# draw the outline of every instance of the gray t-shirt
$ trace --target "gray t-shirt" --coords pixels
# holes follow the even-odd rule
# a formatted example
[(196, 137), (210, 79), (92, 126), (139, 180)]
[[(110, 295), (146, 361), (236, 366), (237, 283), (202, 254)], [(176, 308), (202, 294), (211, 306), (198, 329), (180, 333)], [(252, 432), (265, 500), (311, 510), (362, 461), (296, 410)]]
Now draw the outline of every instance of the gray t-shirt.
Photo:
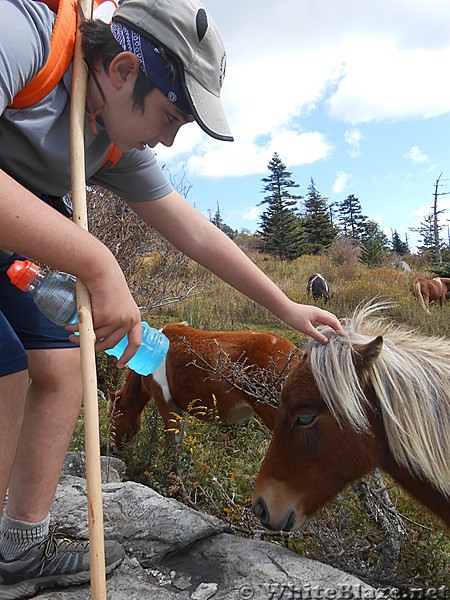
[[(0, 168), (33, 192), (61, 196), (71, 190), (69, 115), (72, 79), (72, 63), (56, 87), (41, 101), (28, 108), (14, 109), (7, 108), (20, 90), (45, 65), (50, 49), (50, 40), (55, 16), (44, 4), (30, 0), (0, 0)], [(86, 179), (88, 184), (101, 186), (129, 201), (138, 202), (161, 198), (172, 190), (152, 151), (148, 147), (143, 151), (134, 150), (123, 154), (118, 164), (112, 169), (104, 168), (99, 170), (111, 143), (106, 130), (98, 123), (98, 135), (94, 135), (89, 124), (86, 112), (84, 134)]]

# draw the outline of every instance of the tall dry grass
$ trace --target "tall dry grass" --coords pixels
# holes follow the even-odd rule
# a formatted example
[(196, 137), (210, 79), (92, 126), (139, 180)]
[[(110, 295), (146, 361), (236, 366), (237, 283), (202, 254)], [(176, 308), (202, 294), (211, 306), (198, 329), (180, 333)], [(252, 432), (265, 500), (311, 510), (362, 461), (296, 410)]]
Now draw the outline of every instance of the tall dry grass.
[[(369, 517), (352, 487), (322, 509), (301, 533), (280, 535), (262, 532), (251, 510), (250, 499), (260, 464), (270, 439), (270, 432), (255, 420), (243, 425), (228, 427), (200, 422), (188, 417), (175, 425), (181, 432), (181, 441), (175, 449), (169, 442), (162, 421), (154, 406), (146, 408), (142, 431), (125, 449), (123, 455), (128, 467), (128, 476), (182, 502), (226, 520), (238, 534), (270, 539), (301, 554), (352, 572), (373, 585), (396, 586), (406, 595), (415, 586), (450, 586), (448, 558), (450, 542), (442, 525), (387, 479), (386, 486), (399, 517), (398, 532), (399, 553), (396, 560), (386, 560), (386, 532)], [(370, 269), (359, 263), (354, 249), (342, 245), (321, 256), (303, 256), (292, 262), (282, 262), (272, 257), (250, 252), (249, 257), (292, 299), (303, 304), (312, 302), (305, 289), (310, 275), (319, 271), (328, 280), (334, 297), (326, 307), (340, 318), (348, 317), (359, 303), (376, 297), (392, 302), (386, 314), (396, 322), (417, 330), (426, 335), (450, 335), (450, 302), (442, 309), (435, 305), (428, 315), (410, 293), (409, 286), (415, 276), (431, 276), (422, 265), (408, 273), (389, 267)], [(267, 330), (283, 335), (301, 348), (307, 342), (305, 335), (288, 327), (269, 312), (216, 278), (207, 276), (212, 291), (153, 309), (144, 315), (151, 325), (161, 328), (165, 323), (184, 321), (197, 328), (215, 330)], [(120, 387), (120, 376), (109, 358), (102, 356), (99, 360), (99, 380), (103, 391)]]
[[(319, 271), (328, 281), (334, 298), (325, 307), (340, 318), (348, 317), (359, 303), (378, 297), (393, 303), (385, 314), (396, 322), (418, 330), (425, 335), (450, 335), (450, 302), (442, 309), (437, 305), (430, 308), (430, 315), (426, 313), (410, 292), (410, 282), (417, 276), (429, 275), (422, 270), (403, 271), (389, 267), (370, 269), (358, 262), (356, 257), (314, 256), (306, 255), (290, 262), (282, 262), (271, 256), (252, 253), (250, 257), (292, 300), (302, 303), (315, 302), (305, 290), (310, 275)], [(185, 320), (192, 326), (204, 329), (230, 330), (252, 328), (262, 330), (270, 330), (283, 335), (299, 345), (303, 345), (306, 340), (304, 335), (289, 328), (268, 311), (216, 278), (214, 289), (209, 293), (188, 299), (169, 308), (153, 311), (147, 317), (161, 326), (166, 321)]]
[[(191, 418), (183, 422), (184, 435), (173, 462), (168, 464), (160, 455), (151, 457), (152, 468), (147, 468), (147, 483), (187, 503), (224, 519), (239, 533), (273, 539), (296, 552), (352, 572), (373, 585), (397, 586), (406, 595), (415, 586), (450, 586), (448, 557), (450, 542), (441, 523), (390, 481), (385, 482), (399, 519), (397, 544), (400, 552), (395, 560), (386, 559), (386, 532), (369, 516), (351, 488), (321, 510), (301, 533), (278, 537), (261, 532), (251, 510), (250, 498), (260, 464), (271, 435), (256, 421), (245, 425), (229, 428), (197, 422)], [(391, 303), (385, 314), (397, 323), (403, 324), (428, 336), (448, 336), (450, 331), (450, 301), (443, 309), (433, 305), (428, 315), (410, 293), (410, 282), (417, 276), (432, 277), (421, 265), (407, 273), (387, 265), (382, 268), (370, 269), (360, 263), (353, 249), (343, 245), (321, 256), (303, 256), (292, 262), (281, 262), (273, 257), (250, 252), (248, 256), (292, 299), (301, 303), (315, 302), (305, 291), (309, 275), (319, 272), (328, 280), (334, 298), (325, 307), (341, 318), (350, 316), (359, 303), (375, 298), (387, 300)], [(216, 330), (268, 330), (284, 336), (301, 348), (307, 341), (305, 335), (288, 327), (269, 312), (216, 278), (213, 291), (152, 312), (147, 318), (158, 327), (169, 321), (186, 321), (196, 328)], [(148, 409), (147, 417), (154, 427), (155, 409)], [(130, 450), (139, 454), (140, 442)], [(146, 436), (140, 437), (144, 446)]]

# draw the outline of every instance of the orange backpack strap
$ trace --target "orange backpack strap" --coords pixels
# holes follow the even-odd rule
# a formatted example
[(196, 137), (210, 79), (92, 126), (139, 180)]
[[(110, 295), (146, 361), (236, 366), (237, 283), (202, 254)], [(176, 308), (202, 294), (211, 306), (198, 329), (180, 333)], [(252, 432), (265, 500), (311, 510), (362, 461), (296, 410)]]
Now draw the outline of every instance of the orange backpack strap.
[(108, 165), (108, 169), (112, 168), (117, 164), (123, 154), (112, 142), (107, 153), (99, 169), (99, 170)]
[[(46, 63), (33, 79), (25, 85), (15, 97), (9, 108), (18, 109), (29, 107), (46, 97), (61, 79), (72, 61), (74, 53), (77, 23), (77, 0), (41, 0), (57, 15), (50, 41), (50, 52)], [(108, 164), (110, 168), (114, 167), (123, 154), (112, 143), (100, 168)], [(111, 14), (113, 9), (117, 7), (115, 0), (110, 0), (103, 4), (104, 0), (96, 0), (93, 7), (110, 5), (107, 9)]]
[(43, 99), (57, 84), (63, 76), (73, 58), (77, 23), (77, 0), (44, 0), (51, 10), (57, 13), (55, 23), (50, 42), (50, 52), (47, 62), (37, 74), (15, 97), (9, 108), (19, 109), (33, 105)]

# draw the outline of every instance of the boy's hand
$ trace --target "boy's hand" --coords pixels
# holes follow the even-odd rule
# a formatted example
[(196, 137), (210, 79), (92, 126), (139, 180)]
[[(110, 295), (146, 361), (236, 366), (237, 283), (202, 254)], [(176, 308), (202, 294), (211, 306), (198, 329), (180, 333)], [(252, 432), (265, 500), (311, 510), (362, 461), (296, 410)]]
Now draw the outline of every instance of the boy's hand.
[[(117, 268), (110, 270), (104, 277), (97, 277), (93, 283), (86, 283), (91, 297), (93, 324), (96, 340), (95, 348), (97, 352), (106, 350), (113, 347), (128, 334), (128, 345), (117, 363), (117, 368), (123, 368), (134, 355), (140, 346), (142, 339), (141, 314), (129, 290), (122, 273), (117, 264)], [(73, 332), (78, 331), (79, 327), (75, 325), (67, 325), (66, 329)], [(75, 343), (79, 343), (79, 336), (72, 335), (68, 338)]]
[(344, 331), (339, 320), (336, 316), (329, 312), (312, 305), (306, 305), (298, 304), (293, 302), (290, 318), (285, 321), (296, 329), (308, 335), (317, 341), (323, 344), (328, 343), (328, 339), (313, 326), (313, 323), (318, 323), (329, 326), (339, 334), (344, 336)]

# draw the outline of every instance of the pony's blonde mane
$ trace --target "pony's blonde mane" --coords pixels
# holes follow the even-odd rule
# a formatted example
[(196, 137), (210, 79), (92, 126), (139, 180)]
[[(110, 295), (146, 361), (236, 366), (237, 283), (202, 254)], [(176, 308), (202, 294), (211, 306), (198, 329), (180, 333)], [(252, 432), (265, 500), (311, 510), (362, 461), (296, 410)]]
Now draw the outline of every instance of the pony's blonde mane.
[(382, 317), (380, 313), (387, 307), (387, 303), (372, 302), (358, 307), (352, 317), (343, 321), (345, 336), (338, 335), (330, 328), (320, 328), (330, 341), (324, 346), (311, 340), (308, 349), (308, 358), (316, 384), (330, 411), (339, 421), (346, 420), (357, 430), (369, 430), (369, 425), (365, 411), (368, 401), (357, 376), (353, 357), (355, 344), (366, 344), (381, 335), (384, 339), (381, 352), (374, 365), (370, 367), (367, 377), (377, 396), (389, 446), (396, 461), (407, 468), (415, 475), (429, 481), (446, 496), (450, 498), (450, 340), (442, 338), (424, 336), (397, 326)]

